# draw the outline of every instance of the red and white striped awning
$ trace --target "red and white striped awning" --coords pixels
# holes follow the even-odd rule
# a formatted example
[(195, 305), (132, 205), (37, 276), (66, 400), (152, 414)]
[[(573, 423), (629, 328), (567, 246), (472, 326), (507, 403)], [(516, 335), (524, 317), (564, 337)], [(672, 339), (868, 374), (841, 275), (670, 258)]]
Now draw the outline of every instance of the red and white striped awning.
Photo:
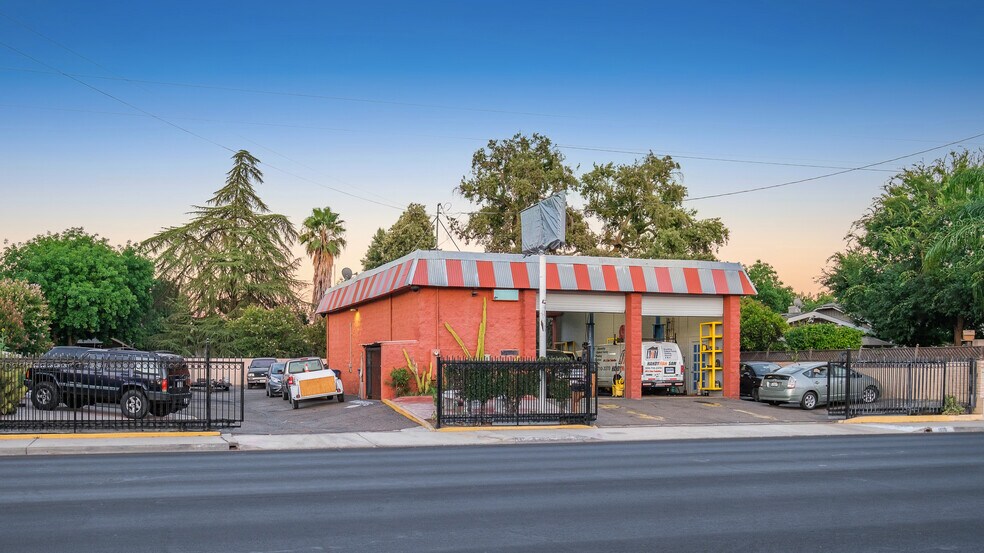
[[(408, 255), (378, 268), (363, 273), (328, 290), (319, 305), (317, 312), (323, 314), (334, 312), (413, 286), (500, 289), (538, 289), (539, 269), (537, 257), (527, 257), (517, 254), (498, 254), (432, 251), (416, 251)], [(555, 291), (630, 292), (670, 294), (723, 295), (752, 295), (756, 292), (741, 264), (733, 263), (680, 260), (662, 260), (565, 256), (546, 256), (546, 289)]]

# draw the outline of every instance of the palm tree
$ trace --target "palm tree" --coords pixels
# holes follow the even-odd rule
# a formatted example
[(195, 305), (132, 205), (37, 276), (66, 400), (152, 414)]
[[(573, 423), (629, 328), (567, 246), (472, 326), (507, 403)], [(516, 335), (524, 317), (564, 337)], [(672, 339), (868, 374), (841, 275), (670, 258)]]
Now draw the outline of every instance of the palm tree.
[(332, 211), (330, 207), (313, 209), (312, 215), (305, 219), (303, 223), (303, 231), (299, 237), (300, 242), (305, 245), (307, 254), (312, 258), (314, 269), (312, 300), (313, 308), (317, 307), (325, 292), (331, 285), (334, 261), (341, 251), (347, 245), (344, 235), (346, 231), (343, 220), (339, 218), (339, 214)]

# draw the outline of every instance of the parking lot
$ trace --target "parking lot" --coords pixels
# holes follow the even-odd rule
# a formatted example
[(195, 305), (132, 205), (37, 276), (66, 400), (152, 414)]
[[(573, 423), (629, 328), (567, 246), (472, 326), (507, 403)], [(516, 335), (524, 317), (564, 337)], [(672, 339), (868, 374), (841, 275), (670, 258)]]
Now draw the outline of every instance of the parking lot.
[(825, 406), (809, 412), (796, 405), (773, 406), (748, 400), (729, 399), (721, 397), (644, 395), (641, 400), (629, 400), (621, 398), (599, 397), (597, 427), (608, 427), (676, 425), (688, 425), (770, 423), (775, 424), (790, 423), (828, 422), (828, 416)]
[(318, 399), (301, 402), (299, 410), (292, 409), (290, 402), (282, 400), (278, 397), (268, 398), (263, 388), (245, 389), (244, 405), (245, 411), (242, 427), (228, 430), (233, 434), (293, 434), (399, 430), (416, 426), (414, 422), (399, 414), (378, 400), (361, 400), (353, 396), (347, 396), (345, 403), (339, 403), (334, 399)]

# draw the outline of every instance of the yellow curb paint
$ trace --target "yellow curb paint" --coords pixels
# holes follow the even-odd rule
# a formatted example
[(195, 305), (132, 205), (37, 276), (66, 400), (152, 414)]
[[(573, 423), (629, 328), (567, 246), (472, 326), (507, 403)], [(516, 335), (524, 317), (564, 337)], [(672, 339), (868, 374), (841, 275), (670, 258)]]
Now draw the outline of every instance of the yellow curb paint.
[(747, 411), (737, 409), (733, 409), (733, 411), (740, 413), (746, 414), (757, 418), (769, 420), (776, 420), (776, 418), (771, 416), (762, 415)]
[(973, 415), (925, 415), (907, 416), (903, 415), (885, 416), (866, 416), (836, 421), (839, 423), (846, 424), (885, 423), (914, 423), (937, 422), (968, 422), (984, 420), (980, 414)]
[(428, 422), (420, 418), (399, 406), (390, 400), (385, 399), (381, 401), (387, 405), (399, 414), (400, 414), (414, 422), (428, 429), (433, 431), (434, 427)]
[(62, 434), (53, 433), (47, 434), (8, 434), (0, 435), (0, 440), (45, 439), (102, 439), (125, 438), (152, 438), (175, 437), (209, 437), (220, 436), (222, 433), (215, 431), (209, 431), (207, 432), (137, 432), (115, 433), (96, 433)]
[(436, 430), (439, 432), (460, 432), (483, 431), (491, 430), (492, 431), (508, 431), (543, 430), (585, 429), (590, 429), (594, 427), (587, 425), (551, 425), (547, 426), (532, 425), (528, 426), (489, 426), (467, 427), (444, 427)]

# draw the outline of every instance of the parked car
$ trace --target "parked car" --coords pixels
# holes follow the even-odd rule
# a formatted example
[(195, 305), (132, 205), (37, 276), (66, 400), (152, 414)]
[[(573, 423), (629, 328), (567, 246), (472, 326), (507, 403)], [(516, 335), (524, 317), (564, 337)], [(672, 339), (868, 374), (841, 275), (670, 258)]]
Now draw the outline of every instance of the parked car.
[(286, 362), (283, 387), (284, 393), (290, 400), (294, 409), (299, 408), (299, 401), (322, 398), (336, 398), (340, 402), (344, 402), (344, 393), (343, 384), (338, 372), (325, 366), (320, 358), (314, 357), (292, 359)]
[(149, 413), (161, 417), (186, 408), (190, 402), (190, 372), (183, 358), (173, 354), (162, 354), (133, 350), (88, 350), (76, 358), (62, 356), (56, 352), (41, 359), (28, 370), (24, 381), (31, 391), (31, 403), (37, 410), (52, 411), (62, 402), (72, 408), (80, 408), (86, 405), (102, 403), (119, 403), (123, 416), (133, 419), (141, 419)]
[[(213, 378), (211, 381), (211, 389), (214, 391), (229, 391), (231, 387), (231, 383), (226, 379), (217, 379)], [(192, 383), (192, 388), (206, 388), (206, 380), (204, 377), (200, 377)]]
[[(801, 362), (786, 366), (764, 376), (759, 391), (759, 399), (772, 405), (779, 405), (783, 403), (798, 403), (804, 409), (811, 410), (821, 404), (845, 399), (846, 368), (838, 366), (829, 367), (827, 362)], [(859, 399), (864, 403), (872, 403), (880, 397), (881, 389), (880, 383), (872, 377), (853, 372), (850, 385), (852, 399)], [(830, 388), (828, 390), (828, 370), (833, 371), (829, 378)]]
[(268, 374), (266, 385), (266, 394), (268, 398), (283, 394), (282, 385), (282, 380), (286, 364), (282, 362), (278, 362), (271, 365)]
[(259, 386), (265, 386), (267, 380), (269, 367), (278, 360), (274, 358), (253, 358), (247, 370), (247, 388), (252, 388), (254, 385)]
[(755, 401), (759, 401), (759, 389), (763, 376), (780, 368), (779, 364), (767, 362), (743, 362), (739, 364), (740, 384), (740, 396), (750, 397)]

